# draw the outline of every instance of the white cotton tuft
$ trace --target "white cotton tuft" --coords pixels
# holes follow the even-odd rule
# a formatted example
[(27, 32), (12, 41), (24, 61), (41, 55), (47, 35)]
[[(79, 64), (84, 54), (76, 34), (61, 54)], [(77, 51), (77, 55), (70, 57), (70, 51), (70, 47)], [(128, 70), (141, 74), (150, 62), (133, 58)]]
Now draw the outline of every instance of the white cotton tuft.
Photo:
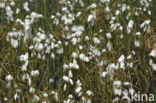
[(31, 93), (35, 93), (35, 89), (32, 87), (30, 87), (29, 92)]
[(68, 82), (70, 78), (67, 76), (63, 76), (63, 80), (67, 82)]
[(156, 57), (156, 50), (152, 50), (149, 54), (149, 56)]
[(131, 19), (128, 24), (128, 27), (126, 28), (131, 29), (133, 27), (134, 23), (133, 19), (132, 21)]
[(68, 72), (68, 75), (71, 79), (73, 76), (72, 71), (71, 70)]
[(114, 81), (113, 85), (116, 87), (120, 87), (121, 85), (121, 81)]
[(141, 46), (140, 45), (140, 41), (134, 41), (134, 45), (137, 47)]
[(88, 18), (87, 22), (89, 22), (95, 17), (93, 15), (89, 15)]
[(5, 78), (5, 80), (9, 82), (13, 80), (13, 79), (12, 75), (7, 75)]
[(22, 61), (26, 62), (27, 61), (29, 57), (28, 53), (24, 53), (26, 54), (20, 56), (20, 61)]
[(121, 96), (122, 92), (122, 90), (120, 89), (116, 89), (116, 87), (114, 90), (114, 94), (117, 95)]
[(112, 37), (111, 33), (106, 33), (106, 37), (109, 39), (113, 38)]
[(15, 48), (17, 48), (19, 44), (18, 41), (18, 40), (11, 39), (11, 41), (10, 41), (12, 46)]
[(124, 62), (125, 58), (124, 54), (123, 56), (122, 54), (118, 60), (118, 62)]
[(94, 37), (93, 40), (95, 44), (99, 44), (101, 41), (96, 37)]
[(36, 76), (39, 75), (39, 70), (32, 70), (31, 73), (32, 76)]
[(154, 64), (151, 64), (153, 70), (156, 71), (156, 64), (152, 63)]
[(79, 92), (83, 89), (81, 87), (77, 87), (75, 90), (75, 93), (81, 93)]
[(28, 2), (25, 2), (23, 5), (24, 10), (28, 12), (31, 10), (28, 8)]
[(94, 93), (90, 90), (89, 90), (85, 93), (89, 96), (92, 96), (93, 94)]
[(101, 75), (103, 77), (107, 77), (105, 76), (109, 73), (107, 72), (102, 72)]

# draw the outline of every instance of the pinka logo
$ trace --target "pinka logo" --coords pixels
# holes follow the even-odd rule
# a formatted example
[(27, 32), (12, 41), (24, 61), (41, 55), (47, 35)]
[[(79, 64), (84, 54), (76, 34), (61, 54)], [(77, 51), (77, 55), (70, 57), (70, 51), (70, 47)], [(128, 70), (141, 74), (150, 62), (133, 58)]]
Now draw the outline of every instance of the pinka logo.
[(123, 92), (124, 97), (123, 95), (122, 100), (123, 101), (127, 101), (127, 103), (130, 103), (134, 101), (137, 102), (141, 102), (146, 101), (147, 102), (151, 102), (155, 100), (154, 94), (141, 94), (140, 92), (136, 93), (134, 93), (128, 94), (127, 92)]

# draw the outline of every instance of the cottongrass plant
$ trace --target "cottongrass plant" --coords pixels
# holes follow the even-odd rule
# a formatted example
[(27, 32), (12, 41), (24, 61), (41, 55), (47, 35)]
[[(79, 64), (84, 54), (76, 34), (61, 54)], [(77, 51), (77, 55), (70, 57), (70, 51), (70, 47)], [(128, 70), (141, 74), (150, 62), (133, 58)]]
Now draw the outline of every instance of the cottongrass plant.
[(127, 98), (121, 98), (127, 95), (132, 95), (136, 92), (139, 92), (143, 94), (156, 94), (154, 87), (156, 84), (155, 74), (156, 68), (156, 63), (155, 59), (156, 55), (156, 37), (155, 33), (156, 15), (155, 0), (1, 0), (0, 3), (0, 56), (0, 102), (3, 103), (119, 103), (132, 102)]

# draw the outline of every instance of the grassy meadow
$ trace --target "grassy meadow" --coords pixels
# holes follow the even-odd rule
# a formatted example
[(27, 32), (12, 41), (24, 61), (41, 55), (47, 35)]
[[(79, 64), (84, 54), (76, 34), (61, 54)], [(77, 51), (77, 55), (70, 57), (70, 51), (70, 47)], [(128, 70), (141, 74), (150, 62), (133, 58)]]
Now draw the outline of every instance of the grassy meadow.
[(152, 95), (156, 96), (156, 5), (156, 0), (0, 0), (0, 103), (155, 103), (156, 99), (152, 102), (148, 100), (143, 100), (133, 101), (123, 98), (125, 95), (130, 96), (136, 93)]

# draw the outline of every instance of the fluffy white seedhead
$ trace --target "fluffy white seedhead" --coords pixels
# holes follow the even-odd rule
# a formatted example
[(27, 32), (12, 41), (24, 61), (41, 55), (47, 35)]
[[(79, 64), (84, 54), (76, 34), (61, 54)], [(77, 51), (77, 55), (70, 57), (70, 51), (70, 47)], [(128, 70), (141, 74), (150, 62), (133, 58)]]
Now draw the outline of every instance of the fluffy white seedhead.
[(71, 70), (69, 70), (68, 75), (71, 79), (73, 76), (73, 74)]
[(121, 55), (118, 60), (118, 62), (124, 62), (125, 58), (125, 56), (123, 55)]
[(92, 4), (87, 8), (89, 9), (93, 9), (97, 7), (98, 6), (94, 3)]
[(75, 89), (75, 93), (78, 93), (76, 94), (80, 93), (81, 89), (82, 91), (82, 87), (78, 87)]
[(5, 4), (6, 5), (4, 2), (0, 2), (0, 8), (5, 8)]
[(17, 48), (19, 44), (18, 41), (19, 40), (11, 39), (10, 41), (12, 46), (15, 48)]
[(87, 90), (89, 91), (86, 91), (86, 94), (89, 96), (93, 96), (93, 92), (91, 90)]
[(38, 102), (40, 99), (40, 97), (36, 95), (35, 96), (34, 94), (33, 99), (34, 102)]
[(115, 86), (113, 87), (120, 87), (122, 83), (120, 82), (122, 81), (114, 81), (113, 85)]
[(101, 42), (96, 36), (95, 38), (94, 36), (93, 41), (95, 44), (99, 44)]
[(36, 76), (39, 75), (39, 70), (32, 70), (31, 73), (32, 76)]
[(63, 76), (63, 80), (67, 82), (68, 82), (70, 78), (67, 76)]
[(20, 56), (20, 61), (22, 61), (26, 62), (28, 59), (29, 58), (28, 53), (26, 53)]
[(102, 72), (101, 75), (103, 77), (107, 77), (105, 76), (109, 73), (107, 72)]
[(10, 74), (6, 76), (5, 79), (5, 80), (9, 82), (13, 80), (12, 74), (11, 76)]
[(149, 54), (149, 56), (156, 57), (156, 50), (152, 50)]
[(121, 96), (122, 94), (122, 90), (120, 89), (114, 88), (114, 94), (117, 95)]
[(151, 64), (153, 70), (156, 71), (156, 64), (152, 63), (154, 64)]
[(106, 33), (106, 37), (109, 39), (113, 38), (112, 37), (111, 33)]
[(129, 29), (133, 27), (134, 23), (133, 19), (132, 21), (131, 19), (128, 24), (128, 27), (126, 28), (130, 28)]
[(134, 41), (134, 45), (137, 47), (140, 47), (140, 41), (136, 41), (138, 40)]
[(30, 11), (29, 7), (28, 6), (28, 2), (25, 2), (23, 5), (23, 9), (28, 12)]
[(31, 93), (35, 93), (35, 89), (32, 87), (30, 87), (29, 92)]
[(77, 86), (82, 86), (82, 84), (80, 80), (77, 80), (76, 83)]

